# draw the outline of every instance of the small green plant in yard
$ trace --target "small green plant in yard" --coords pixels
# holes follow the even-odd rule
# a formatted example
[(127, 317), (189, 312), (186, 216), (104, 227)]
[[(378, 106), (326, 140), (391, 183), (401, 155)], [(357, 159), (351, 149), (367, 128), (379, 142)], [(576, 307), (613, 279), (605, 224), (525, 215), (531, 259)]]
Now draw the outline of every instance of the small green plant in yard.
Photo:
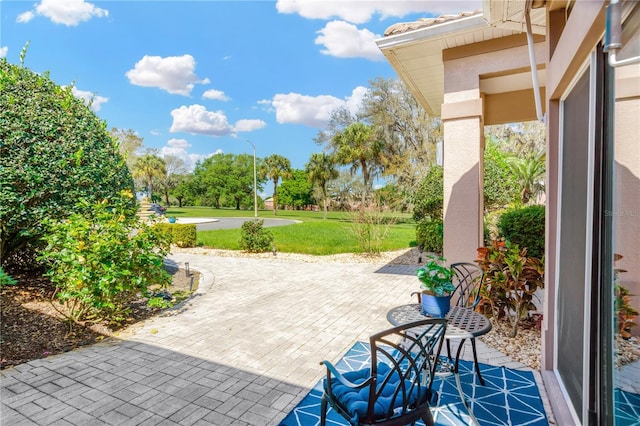
[(66, 305), (66, 310), (59, 310), (72, 324), (87, 321), (101, 321), (120, 322), (127, 316), (129, 303), (148, 294), (148, 288), (153, 285), (168, 286), (171, 282), (171, 276), (163, 269), (163, 259), (168, 254), (169, 242), (166, 236), (127, 211), (127, 207), (119, 204), (111, 205), (106, 201), (85, 207), (85, 211), (90, 210), (92, 214), (72, 214), (64, 221), (46, 221), (47, 231), (44, 237), (47, 246), (42, 250), (40, 258), (48, 265), (48, 275), (56, 287), (56, 296), (60, 304)]
[(248, 252), (265, 252), (271, 250), (274, 237), (272, 233), (268, 230), (263, 228), (264, 220), (255, 219), (255, 220), (244, 222), (241, 228), (240, 248)]
[(357, 211), (353, 213), (352, 226), (351, 230), (363, 252), (371, 254), (381, 254), (383, 240), (388, 236), (390, 227), (395, 221), (387, 215), (384, 210), (384, 206), (374, 201), (369, 205), (360, 207)]
[(172, 244), (182, 248), (191, 247), (195, 247), (197, 242), (197, 229), (195, 224), (176, 224), (160, 222), (154, 225), (158, 230), (168, 235)]

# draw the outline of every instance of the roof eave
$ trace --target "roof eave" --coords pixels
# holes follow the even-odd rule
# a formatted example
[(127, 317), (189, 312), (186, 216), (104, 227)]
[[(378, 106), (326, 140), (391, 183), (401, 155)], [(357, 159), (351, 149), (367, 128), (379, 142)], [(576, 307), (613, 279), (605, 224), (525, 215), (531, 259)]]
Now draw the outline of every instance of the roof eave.
[(489, 25), (482, 14), (481, 14), (463, 18), (409, 31), (399, 34), (387, 36), (375, 41), (379, 48), (383, 51), (397, 47), (405, 46), (424, 41), (434, 41), (462, 32), (473, 31)]

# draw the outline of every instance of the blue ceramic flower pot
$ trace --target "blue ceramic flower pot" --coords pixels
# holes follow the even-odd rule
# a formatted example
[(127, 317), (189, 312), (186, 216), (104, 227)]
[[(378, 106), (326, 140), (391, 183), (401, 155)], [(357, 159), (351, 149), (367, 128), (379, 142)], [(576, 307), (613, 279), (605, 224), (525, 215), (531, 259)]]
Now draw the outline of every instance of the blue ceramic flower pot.
[(422, 313), (425, 315), (436, 318), (444, 318), (450, 309), (450, 304), (451, 296), (438, 296), (426, 294), (423, 293), (421, 297)]

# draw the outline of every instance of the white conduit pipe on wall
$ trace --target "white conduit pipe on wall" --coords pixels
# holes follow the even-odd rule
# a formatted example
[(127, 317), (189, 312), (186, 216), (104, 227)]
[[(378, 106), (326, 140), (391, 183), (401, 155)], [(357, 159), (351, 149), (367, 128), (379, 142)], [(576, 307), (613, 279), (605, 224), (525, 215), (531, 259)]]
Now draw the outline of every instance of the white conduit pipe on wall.
[(605, 45), (603, 50), (608, 53), (608, 57), (609, 65), (613, 67), (621, 66), (640, 62), (640, 56), (630, 58), (622, 60), (616, 60), (617, 51), (622, 47), (622, 6), (619, 2), (619, 0), (611, 0), (610, 4), (607, 6), (606, 15)]
[(525, 7), (525, 15), (527, 35), (528, 47), (531, 70), (536, 112), (538, 120), (544, 123), (545, 121), (545, 117), (542, 112), (541, 96), (537, 70), (537, 62), (535, 56), (534, 43), (532, 31), (530, 14), (532, 2), (531, 0), (527, 0)]

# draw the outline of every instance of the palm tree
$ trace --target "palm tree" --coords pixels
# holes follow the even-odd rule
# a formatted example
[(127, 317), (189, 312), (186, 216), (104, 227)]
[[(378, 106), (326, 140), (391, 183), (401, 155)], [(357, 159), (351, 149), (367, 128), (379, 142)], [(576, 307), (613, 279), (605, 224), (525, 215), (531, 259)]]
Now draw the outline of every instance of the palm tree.
[(274, 215), (277, 215), (277, 208), (278, 204), (277, 197), (277, 189), (279, 178), (289, 178), (291, 175), (291, 165), (289, 160), (283, 156), (278, 154), (273, 154), (265, 159), (264, 160), (261, 165), (261, 174), (266, 178), (271, 180), (274, 185), (273, 195)]
[(544, 193), (544, 184), (545, 168), (546, 152), (543, 150), (523, 158), (513, 157), (509, 157), (509, 163), (520, 185), (520, 190), (521, 200), (523, 204), (527, 204), (531, 200), (536, 199), (538, 195)]
[(335, 151), (335, 157), (338, 163), (344, 165), (350, 165), (352, 174), (361, 168), (363, 177), (364, 189), (362, 196), (362, 204), (364, 205), (367, 194), (371, 191), (372, 178), (380, 164), (381, 144), (375, 139), (372, 127), (360, 122), (357, 122), (350, 125), (340, 132), (334, 135), (332, 139), (332, 144)]
[(316, 188), (320, 190), (323, 200), (323, 210), (324, 208), (323, 218), (327, 219), (327, 182), (338, 177), (339, 173), (336, 167), (333, 157), (324, 152), (322, 153), (313, 153), (305, 167), (308, 178)]
[(146, 154), (136, 160), (132, 174), (134, 178), (139, 179), (143, 186), (147, 186), (148, 196), (151, 201), (152, 199), (152, 192), (154, 180), (163, 178), (166, 174), (165, 163), (163, 159), (153, 154)]

